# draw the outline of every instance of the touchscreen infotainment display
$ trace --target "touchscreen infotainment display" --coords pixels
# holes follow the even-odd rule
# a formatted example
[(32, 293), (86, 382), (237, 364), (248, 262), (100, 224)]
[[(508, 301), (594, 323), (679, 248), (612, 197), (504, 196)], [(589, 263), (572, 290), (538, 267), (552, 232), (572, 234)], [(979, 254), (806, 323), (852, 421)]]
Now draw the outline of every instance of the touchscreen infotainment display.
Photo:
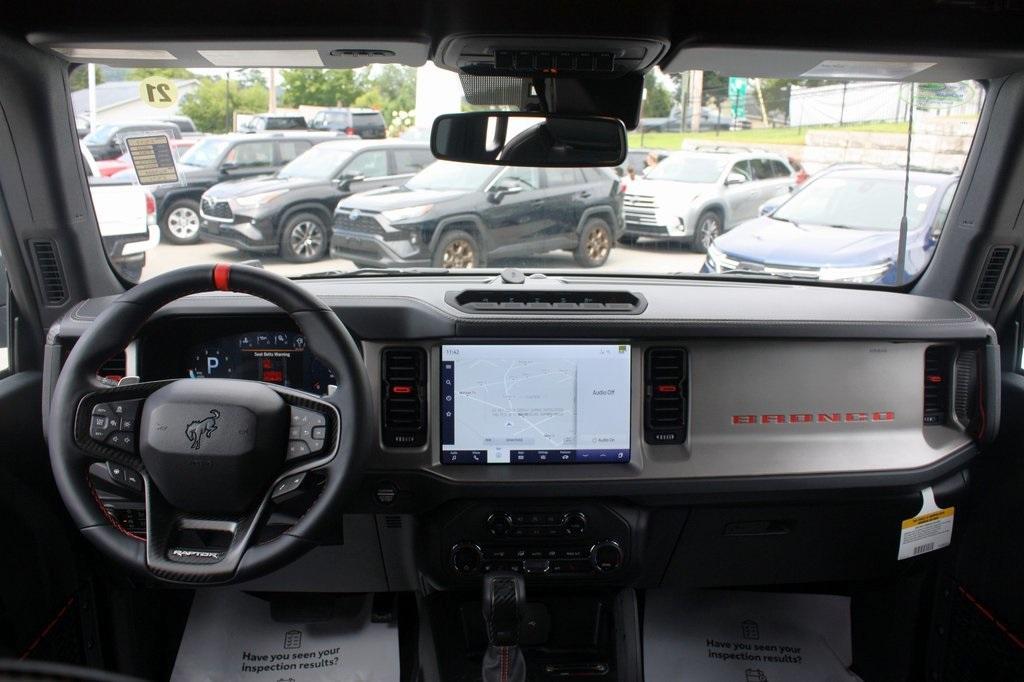
[(442, 347), (441, 387), (442, 464), (543, 464), (566, 463), (624, 463), (630, 460), (630, 346), (626, 345), (446, 345)]

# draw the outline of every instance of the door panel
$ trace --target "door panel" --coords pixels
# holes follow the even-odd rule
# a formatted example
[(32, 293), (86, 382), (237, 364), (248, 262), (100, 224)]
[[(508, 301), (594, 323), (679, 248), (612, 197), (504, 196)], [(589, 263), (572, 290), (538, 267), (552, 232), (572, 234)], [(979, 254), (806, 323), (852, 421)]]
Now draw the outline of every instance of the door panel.
[[(547, 226), (545, 222), (545, 201), (542, 171), (538, 168), (524, 168), (510, 167), (501, 172), (491, 184), (491, 190), (486, 196), (487, 206), (482, 212), (488, 225), (491, 244), (493, 248), (517, 246), (539, 238), (539, 233)], [(495, 203), (493, 190), (501, 187), (519, 188), (518, 192), (504, 195)]]

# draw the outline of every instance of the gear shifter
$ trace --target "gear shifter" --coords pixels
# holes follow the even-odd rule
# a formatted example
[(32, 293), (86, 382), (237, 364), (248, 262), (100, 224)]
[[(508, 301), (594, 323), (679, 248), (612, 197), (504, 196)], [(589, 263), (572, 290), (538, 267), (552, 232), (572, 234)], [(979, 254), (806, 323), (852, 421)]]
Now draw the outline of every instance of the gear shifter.
[(526, 665), (519, 645), (519, 629), (525, 605), (525, 584), (522, 576), (512, 572), (492, 572), (483, 576), (483, 590), (482, 594), (483, 614), (489, 644), (483, 660), (482, 671), (482, 682), (526, 682)]

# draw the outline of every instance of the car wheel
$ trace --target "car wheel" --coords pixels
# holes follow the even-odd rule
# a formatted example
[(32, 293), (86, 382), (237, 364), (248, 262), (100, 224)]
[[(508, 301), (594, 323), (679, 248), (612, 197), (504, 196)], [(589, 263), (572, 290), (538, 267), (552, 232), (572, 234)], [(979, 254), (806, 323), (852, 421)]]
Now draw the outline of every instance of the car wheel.
[(622, 234), (618, 239), (618, 243), (629, 246), (637, 244), (640, 238), (636, 235), (630, 234)]
[(698, 220), (692, 244), (692, 250), (697, 253), (706, 253), (711, 244), (722, 232), (722, 220), (721, 216), (717, 211), (709, 210), (701, 214)]
[(329, 244), (328, 232), (323, 220), (315, 214), (309, 213), (300, 213), (293, 216), (285, 223), (281, 236), (280, 255), (286, 260), (293, 262), (310, 262), (319, 260), (326, 255)]
[(589, 268), (599, 267), (607, 261), (614, 243), (611, 229), (605, 220), (598, 218), (593, 218), (586, 223), (581, 233), (579, 243), (574, 253), (575, 262), (582, 267)]
[(475, 238), (471, 235), (463, 231), (456, 230), (444, 234), (435, 248), (432, 260), (432, 266), (450, 269), (460, 269), (482, 267), (484, 263), (484, 258), (481, 250)]
[(171, 203), (164, 211), (160, 221), (162, 236), (170, 243), (179, 245), (196, 243), (198, 240), (200, 219), (198, 202), (190, 199), (182, 199)]

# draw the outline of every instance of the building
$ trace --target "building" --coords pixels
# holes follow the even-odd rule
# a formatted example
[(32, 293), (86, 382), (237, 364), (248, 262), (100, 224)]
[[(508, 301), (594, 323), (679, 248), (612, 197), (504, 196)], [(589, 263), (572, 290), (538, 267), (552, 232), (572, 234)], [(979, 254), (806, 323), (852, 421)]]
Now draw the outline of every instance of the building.
[[(113, 122), (143, 119), (157, 119), (180, 114), (179, 106), (184, 96), (193, 92), (198, 88), (199, 79), (184, 79), (175, 81), (178, 91), (178, 101), (170, 107), (159, 109), (150, 106), (141, 100), (140, 81), (116, 81), (100, 83), (95, 87), (96, 107), (96, 125)], [(72, 103), (75, 115), (89, 118), (89, 92), (87, 88), (71, 92)]]

